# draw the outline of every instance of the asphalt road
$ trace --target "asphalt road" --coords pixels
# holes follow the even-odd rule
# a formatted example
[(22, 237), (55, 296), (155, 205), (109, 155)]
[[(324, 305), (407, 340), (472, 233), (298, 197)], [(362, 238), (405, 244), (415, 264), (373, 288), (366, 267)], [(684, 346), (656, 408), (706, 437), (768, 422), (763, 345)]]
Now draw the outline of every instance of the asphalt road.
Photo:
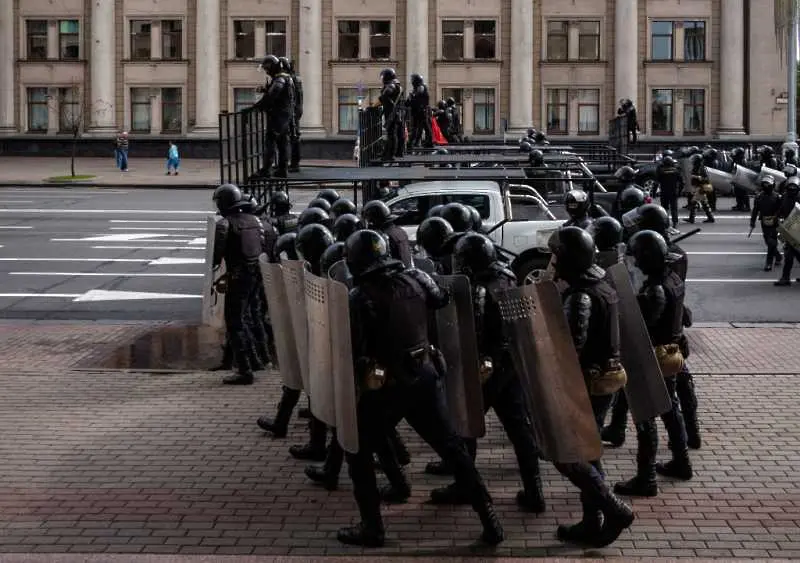
[[(83, 189), (55, 188), (8, 188), (0, 190), (0, 314), (4, 318), (55, 319), (172, 320), (196, 321), (200, 317), (207, 217), (211, 214), (212, 204), (208, 190)], [(703, 231), (681, 244), (690, 254), (688, 301), (698, 322), (800, 322), (800, 284), (781, 289), (772, 285), (779, 274), (762, 272), (764, 246), (758, 231), (747, 240), (748, 220), (744, 215), (722, 211), (715, 225), (701, 225)], [(304, 206), (314, 193), (297, 191), (293, 196), (296, 209)], [(730, 209), (731, 202), (720, 199), (719, 209)]]

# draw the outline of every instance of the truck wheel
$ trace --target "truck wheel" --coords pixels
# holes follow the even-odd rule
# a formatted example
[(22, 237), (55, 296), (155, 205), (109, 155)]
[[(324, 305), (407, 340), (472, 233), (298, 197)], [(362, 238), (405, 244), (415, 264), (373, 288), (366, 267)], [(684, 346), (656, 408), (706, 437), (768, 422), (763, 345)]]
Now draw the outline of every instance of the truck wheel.
[(652, 176), (647, 176), (644, 180), (642, 184), (643, 190), (653, 198), (657, 197), (659, 194), (660, 183)]
[(514, 268), (518, 281), (518, 285), (525, 285), (533, 283), (538, 280), (547, 268), (551, 256), (542, 254), (525, 260)]

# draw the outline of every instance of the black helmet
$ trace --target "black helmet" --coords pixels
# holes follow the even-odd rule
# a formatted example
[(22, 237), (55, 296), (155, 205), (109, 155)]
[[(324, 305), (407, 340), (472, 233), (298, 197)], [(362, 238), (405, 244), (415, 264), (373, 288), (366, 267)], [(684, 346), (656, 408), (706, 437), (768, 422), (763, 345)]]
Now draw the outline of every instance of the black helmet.
[(539, 144), (546, 143), (547, 139), (546, 135), (542, 132), (541, 131), (537, 131), (534, 135), (534, 141)]
[(703, 156), (700, 154), (693, 154), (690, 158), (690, 162), (692, 166), (696, 168), (703, 164)]
[(492, 263), (497, 262), (497, 254), (493, 242), (487, 237), (481, 234), (475, 233), (469, 233), (459, 238), (454, 250), (454, 257), (458, 270), (468, 275), (482, 272), (488, 269)]
[(376, 231), (370, 230), (361, 230), (347, 238), (345, 254), (347, 266), (351, 274), (355, 277), (364, 275), (381, 267), (391, 260), (386, 239)]
[(763, 158), (769, 158), (773, 156), (774, 156), (774, 150), (771, 146), (767, 145), (762, 145), (759, 150), (760, 153)]
[(746, 152), (744, 148), (742, 147), (735, 147), (735, 148), (731, 150), (730, 154), (732, 158), (743, 158), (746, 156)]
[(321, 209), (327, 213), (331, 210), (331, 204), (326, 199), (320, 198), (315, 198), (308, 204), (308, 208), (317, 208)]
[(677, 167), (677, 161), (671, 156), (668, 155), (663, 158), (661, 162), (666, 166), (671, 167)]
[(363, 224), (355, 214), (346, 213), (341, 215), (336, 218), (333, 224), (333, 233), (336, 240), (342, 242), (346, 241), (349, 236), (355, 232), (364, 228)]
[(795, 176), (798, 174), (798, 170), (796, 165), (790, 164), (786, 164), (788, 165), (785, 165), (782, 172), (787, 178)]
[(279, 256), (285, 252), (288, 260), (299, 260), (295, 246), (295, 241), (297, 237), (297, 233), (293, 232), (289, 232), (278, 237), (275, 244), (275, 255)]
[(449, 155), (449, 151), (447, 149), (439, 147), (434, 150), (432, 154), (437, 155)]
[(593, 238), (597, 249), (602, 252), (615, 250), (622, 241), (623, 235), (623, 229), (621, 224), (615, 218), (608, 216), (604, 216), (595, 220), (589, 228), (588, 231)]
[(442, 204), (437, 204), (429, 209), (427, 214), (427, 218), (434, 217), (440, 217), (443, 209), (444, 209), (444, 205)]
[(331, 205), (341, 198), (340, 194), (336, 190), (329, 188), (327, 188), (320, 191), (316, 196), (316, 198), (321, 198), (328, 201)]
[(445, 101), (444, 100), (440, 100), (437, 104), (438, 108), (442, 110), (446, 109), (447, 107), (447, 105)]
[(674, 151), (673, 151), (669, 149), (666, 149), (662, 151), (661, 156), (662, 154), (662, 159), (666, 157), (670, 157), (674, 156)]
[(589, 206), (589, 199), (587, 193), (582, 190), (569, 190), (565, 196), (564, 201), (565, 206), (570, 217), (582, 217), (587, 214)]
[(558, 277), (567, 280), (578, 276), (593, 266), (595, 251), (595, 244), (590, 234), (581, 228), (571, 226), (559, 229), (556, 233), (556, 238), (553, 250), (556, 259), (555, 266)]
[(291, 203), (288, 194), (283, 191), (276, 191), (270, 196), (269, 205), (274, 214), (281, 215), (288, 213), (291, 208)]
[(633, 235), (628, 242), (627, 253), (633, 256), (635, 261), (635, 265), (646, 275), (657, 274), (663, 272), (665, 266), (668, 253), (668, 247), (664, 237), (654, 231), (648, 230), (643, 230)]
[(308, 225), (314, 224), (327, 225), (330, 218), (327, 212), (317, 207), (309, 207), (301, 212), (298, 218), (298, 230)]
[(288, 73), (292, 73), (293, 71), (293, 66), (291, 62), (288, 57), (282, 56), (278, 58), (281, 66), (282, 70)]
[(533, 146), (530, 141), (529, 139), (522, 139), (519, 144), (520, 152), (529, 153), (533, 150)]
[(261, 62), (261, 66), (265, 73), (273, 77), (279, 73), (281, 69), (281, 64), (279, 58), (271, 54), (264, 57)]
[(775, 180), (773, 176), (769, 175), (763, 175), (759, 180), (759, 184), (763, 191), (770, 193), (774, 190), (775, 186)]
[(637, 187), (632, 186), (623, 190), (620, 197), (620, 212), (623, 214), (629, 211), (637, 208), (641, 206), (645, 203), (645, 195), (643, 191)]
[(473, 223), (472, 215), (467, 207), (460, 203), (452, 202), (445, 205), (441, 213), (441, 217), (448, 222), (456, 233), (462, 233), (471, 230)]
[(416, 243), (424, 249), (427, 255), (433, 258), (439, 257), (446, 242), (453, 236), (454, 232), (453, 228), (450, 223), (440, 217), (434, 216), (426, 219), (419, 225), (416, 235)]
[(231, 210), (237, 203), (241, 202), (243, 198), (241, 190), (236, 186), (232, 184), (222, 184), (215, 189), (212, 199), (216, 204), (217, 208), (221, 214), (223, 214)]
[(475, 207), (466, 205), (466, 207), (471, 215), (472, 225), (470, 230), (473, 230), (479, 232), (482, 226), (482, 219), (479, 211)]
[(704, 150), (702, 154), (704, 159), (708, 160), (712, 160), (718, 157), (718, 151), (712, 147), (709, 147)]
[(332, 203), (328, 212), (331, 218), (335, 219), (340, 216), (347, 214), (351, 214), (355, 215), (357, 212), (356, 206), (350, 199), (342, 198)]
[(385, 84), (390, 82), (396, 79), (397, 75), (395, 69), (391, 68), (386, 68), (381, 71), (380, 75), (381, 81)]
[(320, 259), (320, 270), (322, 275), (326, 277), (331, 267), (336, 263), (344, 259), (345, 249), (345, 243), (341, 241), (337, 241), (326, 248)]
[(369, 229), (379, 229), (392, 220), (391, 212), (387, 205), (382, 201), (378, 200), (374, 200), (369, 202), (363, 207), (361, 215), (364, 222)]
[(451, 107), (456, 105), (456, 100), (452, 97), (448, 97), (446, 101), (447, 106), (449, 106)]
[(544, 154), (540, 149), (535, 149), (530, 151), (529, 156), (529, 162), (531, 166), (538, 167), (542, 166), (544, 163)]
[(665, 237), (670, 224), (669, 217), (665, 209), (657, 204), (652, 203), (645, 204), (635, 209), (630, 211), (623, 216), (623, 224), (630, 235), (639, 231), (648, 230), (653, 231)]
[(794, 193), (795, 192), (800, 191), (800, 177), (796, 176), (792, 176), (785, 181), (784, 188), (785, 191)]
[(691, 155), (699, 154), (702, 152), (700, 148), (699, 147), (695, 145), (696, 146), (690, 146), (688, 150)]
[(333, 234), (324, 226), (319, 224), (312, 224), (306, 226), (299, 230), (295, 243), (296, 250), (300, 258), (310, 264), (315, 273), (320, 264), (320, 260), (324, 251), (334, 242)]
[(526, 134), (527, 138), (533, 139), (535, 136), (537, 132), (537, 130), (536, 129), (531, 127), (527, 129)]
[(628, 166), (622, 166), (615, 172), (614, 177), (620, 181), (627, 183), (631, 183), (635, 181), (636, 175), (636, 171), (632, 167)]
[(419, 85), (423, 84), (424, 80), (422, 76), (422, 75), (415, 73), (411, 75), (411, 84), (415, 87), (419, 86)]

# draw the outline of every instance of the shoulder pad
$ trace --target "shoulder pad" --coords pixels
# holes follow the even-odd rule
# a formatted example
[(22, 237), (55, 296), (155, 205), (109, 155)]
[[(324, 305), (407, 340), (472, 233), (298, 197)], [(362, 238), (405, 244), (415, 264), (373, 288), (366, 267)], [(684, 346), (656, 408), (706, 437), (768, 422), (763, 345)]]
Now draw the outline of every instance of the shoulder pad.
[(603, 280), (606, 276), (606, 271), (598, 265), (594, 264), (584, 273), (583, 277), (588, 280)]

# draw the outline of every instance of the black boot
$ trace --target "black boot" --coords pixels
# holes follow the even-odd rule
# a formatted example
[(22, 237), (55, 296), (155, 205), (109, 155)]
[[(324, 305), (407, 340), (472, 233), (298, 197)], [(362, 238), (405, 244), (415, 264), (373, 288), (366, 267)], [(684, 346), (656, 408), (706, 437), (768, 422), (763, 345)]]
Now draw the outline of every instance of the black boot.
[(668, 463), (656, 463), (656, 470), (659, 475), (684, 480), (690, 480), (693, 475), (692, 467), (689, 457), (685, 424), (677, 399), (677, 382), (667, 381), (668, 388), (673, 396), (673, 408), (661, 416), (669, 437), (672, 459)]
[(470, 494), (454, 482), (446, 486), (434, 489), (430, 492), (430, 503), (436, 505), (466, 505), (471, 503)]
[(693, 471), (690, 460), (688, 456), (688, 451), (686, 454), (678, 457), (674, 457), (669, 462), (663, 463), (660, 462), (656, 464), (656, 470), (658, 474), (663, 476), (687, 481), (692, 479), (693, 475)]
[(452, 476), (454, 473), (453, 468), (448, 464), (442, 460), (438, 461), (430, 462), (426, 465), (424, 472), (427, 474), (439, 476)]
[(587, 493), (581, 492), (581, 499), (583, 510), (583, 517), (581, 521), (575, 524), (569, 525), (559, 525), (557, 529), (557, 536), (560, 541), (577, 544), (584, 544), (591, 545), (600, 534), (602, 527), (602, 513), (589, 499)]
[(383, 547), (385, 540), (385, 534), (380, 509), (380, 499), (373, 470), (368, 460), (364, 460), (363, 453), (356, 457), (351, 457), (348, 453), (348, 461), (350, 478), (353, 485), (353, 492), (361, 519), (360, 523), (355, 526), (340, 529), (337, 535), (339, 541), (346, 544), (368, 547)]
[(322, 486), (329, 491), (335, 491), (338, 487), (338, 481), (339, 475), (329, 473), (325, 466), (320, 466), (308, 465), (304, 470), (305, 475), (313, 482)]
[(546, 503), (544, 498), (541, 478), (538, 473), (527, 477), (523, 474), (522, 476), (524, 488), (517, 493), (516, 499), (517, 505), (525, 511), (536, 514), (544, 513), (546, 509)]
[(387, 504), (405, 504), (411, 496), (411, 491), (408, 486), (402, 487), (397, 487), (391, 484), (388, 484), (380, 487), (379, 492), (381, 499), (381, 501)]
[(273, 420), (265, 416), (260, 417), (257, 421), (258, 426), (265, 431), (272, 433), (276, 438), (285, 438), (288, 432), (288, 426), (292, 412), (299, 401), (300, 391), (290, 389), (283, 385), (281, 398), (278, 405), (276, 417)]
[(309, 422), (309, 442), (301, 447), (297, 445), (290, 447), (289, 452), (296, 459), (321, 462), (325, 460), (326, 456), (326, 449), (327, 427), (324, 423), (312, 416)]
[(483, 528), (481, 536), (481, 540), (485, 543), (492, 546), (500, 544), (504, 539), (504, 531), (498, 516), (495, 512), (487, 491), (479, 501), (472, 504), (473, 508), (479, 516)]
[(409, 465), (411, 460), (410, 453), (396, 428), (388, 432), (388, 437), (398, 462), (401, 466), (405, 466)]
[(685, 368), (677, 375), (676, 384), (676, 391), (678, 398), (685, 425), (687, 440), (687, 446), (691, 449), (701, 449), (701, 441), (697, 411), (698, 407), (696, 394), (692, 374)]
[(298, 417), (304, 419), (310, 419), (311, 417), (311, 413), (310, 408), (306, 407), (304, 407), (299, 409), (298, 413)]
[(623, 390), (617, 392), (612, 410), (610, 423), (601, 430), (601, 439), (612, 447), (619, 447), (624, 444), (627, 423), (628, 407), (627, 398)]
[(324, 464), (321, 467), (310, 465), (305, 468), (305, 475), (312, 481), (321, 485), (328, 491), (335, 491), (338, 487), (338, 481), (344, 458), (344, 452), (338, 441), (335, 428), (332, 432), (332, 439), (328, 449)]
[(337, 534), (337, 539), (342, 543), (349, 545), (377, 548), (383, 546), (385, 542), (385, 534), (382, 522), (378, 523), (372, 522), (361, 522), (355, 526), (340, 529)]
[(715, 223), (715, 219), (713, 215), (712, 211), (710, 207), (707, 203), (702, 203), (701, 205), (703, 210), (706, 215), (706, 219), (702, 222), (707, 223)]
[(391, 438), (387, 436), (386, 442), (376, 448), (376, 454), (382, 469), (389, 483), (387, 486), (382, 487), (379, 491), (382, 501), (389, 504), (401, 504), (406, 502), (411, 495), (411, 487), (404, 470), (397, 459), (392, 442)]
[(250, 385), (254, 382), (254, 377), (252, 368), (246, 354), (235, 354), (237, 365), (238, 363), (238, 373), (234, 375), (223, 378), (222, 383), (225, 385)]
[(595, 536), (596, 540), (593, 545), (598, 548), (606, 547), (616, 541), (622, 532), (631, 526), (635, 518), (634, 514), (631, 508), (609, 490), (608, 489), (602, 497), (602, 500), (599, 505), (603, 514), (603, 525), (600, 534)]
[(696, 211), (696, 205), (693, 201), (689, 207), (689, 216), (687, 219), (683, 220), (688, 223), (693, 224), (695, 223)]
[(619, 495), (630, 496), (655, 497), (658, 493), (655, 468), (658, 440), (657, 428), (653, 420), (637, 424), (637, 474), (630, 480), (618, 483), (614, 487), (614, 492)]
[(208, 370), (214, 372), (219, 371), (230, 371), (233, 367), (233, 354), (232, 349), (230, 345), (226, 343), (223, 347), (223, 357), (220, 364)]

